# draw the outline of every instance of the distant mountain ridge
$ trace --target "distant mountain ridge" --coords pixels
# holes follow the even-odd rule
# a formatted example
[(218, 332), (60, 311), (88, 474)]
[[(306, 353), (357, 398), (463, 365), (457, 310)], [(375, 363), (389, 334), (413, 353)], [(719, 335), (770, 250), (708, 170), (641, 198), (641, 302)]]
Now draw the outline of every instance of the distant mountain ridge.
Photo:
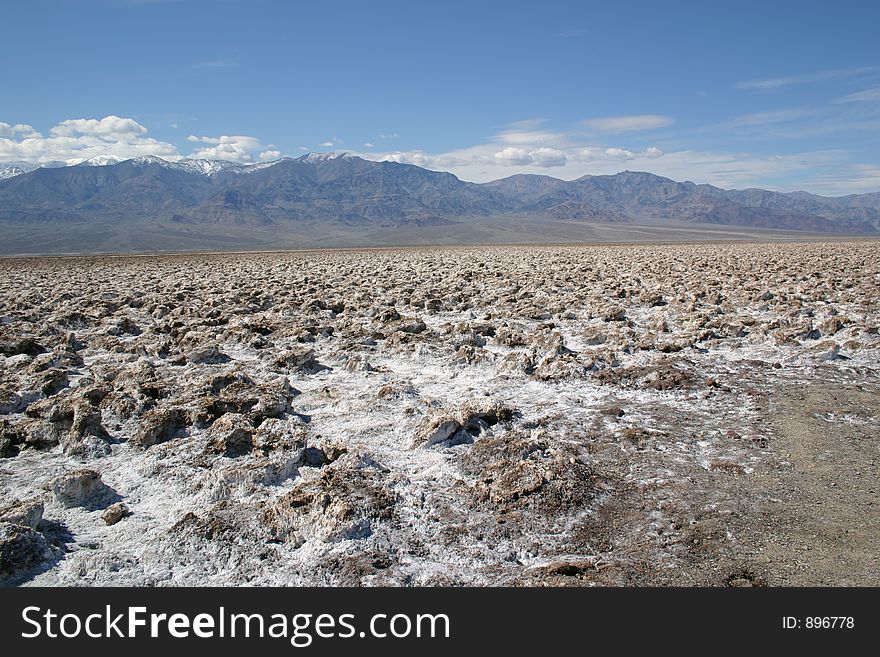
[(264, 226), (282, 232), (295, 221), (362, 230), (383, 227), (457, 224), (481, 217), (538, 217), (559, 221), (598, 223), (679, 222), (850, 234), (880, 233), (880, 193), (829, 198), (799, 192), (782, 193), (756, 189), (726, 190), (710, 185), (676, 181), (648, 173), (626, 171), (614, 175), (586, 176), (569, 182), (547, 176), (521, 174), (483, 184), (464, 182), (452, 174), (393, 162), (367, 160), (353, 155), (322, 153), (261, 163), (245, 164), (213, 160), (185, 159), (174, 162), (151, 156), (122, 161), (102, 157), (73, 166), (39, 167), (24, 162), (0, 166), (0, 227), (28, 225), (33, 231), (46, 224), (156, 225), (183, 226)]

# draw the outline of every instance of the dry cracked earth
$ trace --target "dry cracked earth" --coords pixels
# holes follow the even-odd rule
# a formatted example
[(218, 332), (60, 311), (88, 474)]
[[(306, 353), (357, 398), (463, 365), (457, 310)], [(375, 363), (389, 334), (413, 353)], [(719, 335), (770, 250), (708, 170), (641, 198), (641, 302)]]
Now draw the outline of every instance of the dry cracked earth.
[(876, 242), (448, 248), (132, 257), (7, 259), (0, 263), (0, 578), (5, 585), (880, 585), (880, 515), (876, 501), (880, 428), (880, 258)]

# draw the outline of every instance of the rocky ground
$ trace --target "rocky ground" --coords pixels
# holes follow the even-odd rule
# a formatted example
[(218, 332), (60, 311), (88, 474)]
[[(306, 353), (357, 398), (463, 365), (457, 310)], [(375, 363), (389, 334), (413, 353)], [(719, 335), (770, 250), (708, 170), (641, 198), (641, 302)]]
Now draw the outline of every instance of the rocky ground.
[(8, 585), (679, 585), (880, 584), (880, 512), (876, 503), (880, 423), (880, 259), (877, 242), (443, 248), (249, 254), (1, 260), (0, 267), (0, 579)]

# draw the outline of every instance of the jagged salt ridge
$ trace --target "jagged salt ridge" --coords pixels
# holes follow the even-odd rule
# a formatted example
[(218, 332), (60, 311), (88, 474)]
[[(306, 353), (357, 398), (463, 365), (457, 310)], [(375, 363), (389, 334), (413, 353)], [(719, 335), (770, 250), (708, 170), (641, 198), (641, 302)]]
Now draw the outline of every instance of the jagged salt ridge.
[[(779, 402), (785, 391), (837, 386), (821, 406), (801, 406), (792, 418), (815, 415), (825, 433), (851, 425), (856, 431), (823, 456), (820, 482), (826, 482), (826, 466), (843, 451), (876, 446), (878, 372), (877, 250), (871, 242), (813, 244), (425, 249), (166, 257), (0, 260), (0, 501), (0, 519), (16, 515), (1, 507), (14, 498), (44, 511), (36, 527), (0, 528), (30, 539), (35, 562), (15, 573), (29, 584), (108, 585), (718, 584), (750, 577), (779, 578), (780, 560), (763, 561), (755, 543), (777, 535), (785, 543), (785, 491), (804, 497), (806, 486), (761, 488), (762, 476), (790, 471), (795, 449), (781, 447)], [(102, 517), (110, 498), (70, 505), (57, 481), (93, 481), (92, 470), (132, 513), (113, 525)], [(843, 409), (831, 403), (845, 387), (860, 389), (866, 402)], [(857, 489), (840, 490), (851, 514), (862, 513)], [(871, 458), (862, 458), (846, 477), (877, 470)], [(836, 564), (846, 536), (832, 534)], [(803, 519), (816, 516), (816, 505), (801, 505)], [(868, 512), (849, 529), (874, 521)]]

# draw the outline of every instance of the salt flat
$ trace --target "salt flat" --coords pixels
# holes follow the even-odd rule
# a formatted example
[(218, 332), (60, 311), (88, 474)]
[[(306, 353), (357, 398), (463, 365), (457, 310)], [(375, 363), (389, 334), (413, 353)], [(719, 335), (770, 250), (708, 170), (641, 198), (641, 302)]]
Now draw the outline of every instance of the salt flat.
[(880, 518), (875, 501), (880, 420), (880, 260), (875, 242), (844, 241), (419, 248), (238, 254), (0, 260), (0, 575), (6, 583), (37, 585), (397, 585), (880, 584), (877, 565)]

